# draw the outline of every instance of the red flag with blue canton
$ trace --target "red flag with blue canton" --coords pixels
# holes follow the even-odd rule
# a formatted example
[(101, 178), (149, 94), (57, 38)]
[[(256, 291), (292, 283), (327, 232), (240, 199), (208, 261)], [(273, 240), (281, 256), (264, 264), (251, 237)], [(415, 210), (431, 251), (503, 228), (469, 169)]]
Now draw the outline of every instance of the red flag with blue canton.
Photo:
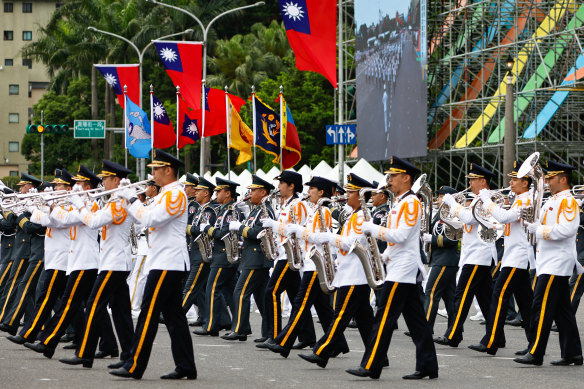
[(127, 96), (133, 101), (140, 102), (139, 64), (98, 65), (96, 64), (95, 66), (101, 73), (116, 95), (119, 103), (123, 109), (125, 106), (125, 102), (123, 90), (125, 84), (127, 87)]
[(180, 86), (180, 92), (189, 107), (196, 109), (200, 109), (201, 105), (202, 65), (202, 42), (162, 41), (154, 41), (157, 51), (166, 69), (167, 73), (175, 86)]
[(159, 99), (152, 95), (152, 101), (153, 133), (153, 147), (161, 149), (168, 148), (176, 144), (176, 134), (167, 112), (162, 103)]
[(336, 40), (337, 12), (337, 0), (279, 0), (280, 8), (290, 45), (295, 54), (296, 60), (296, 65), (299, 70), (308, 70), (323, 74), (335, 88), (337, 87)]
[[(226, 132), (226, 108), (225, 91), (218, 89), (205, 87), (206, 99), (205, 98), (206, 111), (205, 116), (204, 137), (222, 134)], [(241, 106), (245, 104), (245, 100), (237, 96), (231, 94), (227, 94), (238, 113), (241, 108)], [(200, 118), (200, 109), (198, 112), (197, 118)]]
[(193, 110), (188, 107), (186, 101), (182, 97), (182, 95), (179, 95), (178, 110), (178, 132), (179, 130), (178, 148), (182, 148), (188, 144), (192, 144), (200, 138), (199, 128), (198, 121), (194, 114)]
[(282, 127), (282, 141), (283, 145), (282, 152), (282, 165), (283, 169), (289, 169), (296, 165), (301, 160), (301, 146), (298, 133), (291, 113), (287, 105), (286, 101), (282, 99), (283, 108)]

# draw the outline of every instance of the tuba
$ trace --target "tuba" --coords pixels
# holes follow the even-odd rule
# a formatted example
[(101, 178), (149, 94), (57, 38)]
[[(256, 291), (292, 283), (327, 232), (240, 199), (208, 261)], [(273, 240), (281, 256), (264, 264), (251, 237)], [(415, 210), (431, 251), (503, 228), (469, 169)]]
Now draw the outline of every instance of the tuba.
[[(213, 243), (211, 239), (208, 234), (202, 232), (193, 240), (197, 244), (202, 257), (202, 260), (206, 263), (210, 263), (212, 256)], [(197, 219), (193, 220), (193, 225), (200, 223), (200, 219), (208, 207), (212, 209), (210, 205), (210, 201), (204, 205), (201, 209)]]
[[(472, 211), (473, 217), (479, 222), (478, 237), (483, 243), (493, 243), (501, 237), (503, 233), (503, 226), (489, 214), (484, 207), (483, 201), (479, 198), (472, 207)], [(503, 206), (505, 202), (505, 196), (501, 193), (509, 188), (499, 190), (490, 192), (491, 199), (497, 206)]]
[[(421, 198), (423, 206), (423, 217), (421, 221), (420, 232), (420, 240), (424, 234), (429, 232), (432, 220), (432, 210), (433, 202), (432, 191), (430, 187), (427, 182), (427, 175), (424, 173), (416, 180), (411, 189), (417, 196)], [(424, 252), (427, 253), (429, 252), (429, 243), (425, 243), (423, 247)]]
[[(239, 263), (241, 257), (241, 253), (242, 245), (239, 238), (237, 231), (229, 231), (225, 236), (221, 238), (225, 245), (226, 255), (227, 259), (229, 263), (234, 264)], [(232, 211), (232, 216), (238, 221), (240, 217), (240, 213), (238, 207), (240, 204), (250, 199), (249, 193), (247, 193), (242, 200), (238, 201), (233, 204), (228, 206), (228, 211)]]
[[(458, 241), (462, 238), (463, 224), (459, 219), (450, 215), (450, 207), (443, 202), (438, 209), (438, 215), (440, 220), (445, 224), (444, 233), (447, 238), (454, 241)], [(470, 187), (461, 192), (459, 192), (453, 195), (457, 203), (458, 203), (464, 206), (466, 201), (466, 193), (470, 191)]]
[[(365, 234), (367, 241), (368, 248), (366, 249), (357, 239), (352, 245), (348, 253), (354, 252), (360, 260), (365, 272), (368, 284), (372, 289), (378, 289), (383, 285), (385, 278), (385, 268), (381, 258), (377, 244), (374, 238), (369, 234)], [(364, 188), (359, 191), (361, 206), (361, 208), (364, 214), (364, 221), (371, 221), (371, 215), (366, 203), (365, 194), (374, 190), (373, 188)]]
[[(303, 261), (301, 248), (301, 244), (299, 239), (294, 232), (291, 236), (286, 238), (282, 243), (286, 253), (288, 264), (291, 270), (297, 271), (301, 269), (303, 265)], [(290, 207), (290, 224), (297, 224), (296, 215), (294, 211), (294, 207), (303, 200), (300, 198), (295, 200)]]
[[(533, 182), (533, 198), (532, 205), (521, 210), (520, 218), (529, 223), (533, 223), (534, 221), (539, 220), (544, 192), (544, 175), (542, 170), (538, 163), (539, 157), (540, 156), (539, 152), (534, 152), (522, 164), (517, 173), (517, 178), (530, 177)], [(531, 245), (536, 245), (536, 236), (528, 232), (527, 237)]]
[[(279, 254), (276, 246), (274, 234), (271, 228), (264, 228), (258, 235), (257, 237), (260, 241), (260, 245), (262, 249), (268, 260), (273, 261), (277, 258)], [(267, 202), (272, 200), (270, 199), (276, 196), (280, 193), (277, 191), (272, 194), (267, 196), (262, 200), (260, 204), (261, 210), (261, 215), (260, 219), (265, 218), (269, 218), (269, 214), (267, 208)]]
[[(335, 289), (332, 285), (336, 271), (332, 254), (331, 248), (329, 243), (322, 244), (323, 254), (320, 253), (314, 244), (308, 254), (310, 259), (314, 262), (317, 270), (317, 275), (319, 279), (319, 284), (322, 291), (326, 294), (331, 294)], [(327, 232), (325, 217), (323, 210), (325, 202), (330, 201), (330, 198), (324, 198), (319, 199), (316, 205), (319, 218), (320, 228), (320, 232)]]

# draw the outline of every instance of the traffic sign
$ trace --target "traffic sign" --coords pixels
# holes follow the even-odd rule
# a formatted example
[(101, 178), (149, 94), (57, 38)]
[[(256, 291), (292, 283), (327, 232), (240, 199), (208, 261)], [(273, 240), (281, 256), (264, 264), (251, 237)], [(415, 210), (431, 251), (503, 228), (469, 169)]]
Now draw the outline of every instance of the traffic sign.
[(106, 126), (105, 120), (74, 120), (74, 138), (89, 139), (104, 139)]
[(352, 124), (353, 125), (326, 125), (326, 145), (347, 144), (356, 144), (356, 125)]

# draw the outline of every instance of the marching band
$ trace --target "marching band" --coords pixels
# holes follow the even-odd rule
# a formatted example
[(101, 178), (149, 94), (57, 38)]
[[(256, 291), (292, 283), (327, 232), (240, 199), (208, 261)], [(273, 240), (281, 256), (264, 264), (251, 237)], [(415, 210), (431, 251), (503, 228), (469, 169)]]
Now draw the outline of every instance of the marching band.
[[(475, 297), (486, 320), (483, 338), (468, 348), (494, 356), (506, 343), (504, 326), (511, 297), (517, 302), (526, 338), (526, 349), (517, 351), (514, 362), (542, 366), (549, 335), (555, 322), (559, 335), (561, 358), (551, 365), (583, 365), (582, 350), (575, 314), (583, 289), (582, 245), (575, 238), (582, 228), (581, 191), (572, 190), (572, 166), (548, 160), (542, 167), (536, 152), (523, 163), (516, 161), (506, 190), (490, 189), (496, 174), (473, 162), (468, 169), (469, 189), (460, 192), (444, 185), (433, 194), (419, 168), (402, 159), (391, 157), (386, 183), (372, 183), (351, 172), (343, 189), (327, 178), (315, 176), (305, 183), (300, 174), (288, 169), (275, 178), (279, 187), (255, 175), (245, 195), (238, 193), (239, 183), (218, 177), (215, 182), (187, 173), (183, 182), (179, 182), (182, 161), (156, 148), (151, 165), (152, 179), (132, 184), (127, 178), (131, 170), (105, 159), (98, 175), (82, 164), (75, 176), (60, 168), (50, 184), (23, 173), (17, 194), (5, 186), (0, 194), (0, 330), (8, 333), (8, 340), (51, 358), (61, 338), (72, 328), (74, 355), (59, 362), (91, 368), (96, 357), (119, 357), (119, 361), (109, 365), (112, 376), (140, 379), (145, 373), (160, 322), (167, 326), (175, 368), (161, 379), (197, 379), (197, 372), (189, 324), (202, 327), (193, 334), (214, 337), (226, 330), (221, 339), (245, 341), (256, 330), (255, 346), (288, 357), (292, 349), (311, 349), (299, 357), (324, 369), (331, 359), (350, 351), (344, 332), (354, 318), (365, 349), (360, 364), (346, 373), (377, 380), (388, 363), (387, 352), (399, 318), (402, 314), (416, 350), (414, 371), (403, 379), (437, 378), (439, 373), (435, 344), (457, 347), (463, 340), (464, 324)], [(448, 316), (447, 331), (434, 338), (434, 322), (442, 299)], [(251, 299), (261, 315), (261, 327), (256, 329), (250, 323)], [(315, 310), (324, 334), (317, 340), (310, 309)], [(283, 323), (283, 295), (289, 299), (292, 313)], [(504, 252), (498, 264), (496, 242), (503, 243)], [(197, 321), (189, 317), (196, 307)]]

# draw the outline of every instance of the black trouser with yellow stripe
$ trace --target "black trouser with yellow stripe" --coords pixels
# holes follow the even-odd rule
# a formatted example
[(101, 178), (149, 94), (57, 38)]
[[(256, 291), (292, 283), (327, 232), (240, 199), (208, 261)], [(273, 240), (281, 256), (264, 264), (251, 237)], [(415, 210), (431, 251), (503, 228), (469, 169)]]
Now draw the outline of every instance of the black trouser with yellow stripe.
[(577, 312), (581, 298), (584, 293), (584, 273), (580, 274), (574, 273), (570, 278), (569, 284), (570, 288), (570, 293), (571, 305), (574, 311)]
[(562, 358), (576, 357), (582, 355), (582, 351), (578, 328), (575, 317), (575, 313), (570, 304), (569, 276), (560, 276), (545, 274), (539, 274), (535, 287), (533, 299), (530, 327), (534, 337), (534, 341), (529, 345), (529, 352), (533, 355), (536, 360), (543, 360), (552, 324), (554, 320), (558, 328), (561, 353)]
[(21, 319), (27, 311), (27, 318), (30, 317), (34, 306), (34, 300), (37, 283), (43, 268), (43, 262), (42, 258), (37, 260), (29, 261), (27, 269), (18, 286), (12, 305), (4, 316), (3, 323), (16, 333)]
[(265, 318), (265, 309), (264, 299), (266, 287), (269, 279), (269, 268), (263, 268), (261, 269), (247, 269), (241, 270), (233, 295), (234, 303), (234, 315), (231, 330), (240, 335), (247, 335), (252, 333), (249, 320), (250, 308), (250, 299), (253, 294), (254, 300), (259, 311), (262, 317), (261, 332), (262, 337), (268, 336), (268, 329), (267, 322)]
[(40, 340), (46, 347), (55, 349), (61, 337), (65, 332), (74, 315), (79, 313), (82, 308), (82, 304), (87, 298), (95, 281), (97, 274), (97, 269), (88, 269), (86, 270), (77, 270), (70, 273), (67, 279), (65, 290), (62, 296), (62, 304), (60, 308), (51, 318), (47, 323), (40, 336)]
[(448, 316), (448, 326), (452, 325), (455, 317), (455, 301), (456, 279), (457, 267), (447, 266), (432, 266), (427, 281), (425, 291), (425, 299), (424, 304), (425, 316), (431, 328), (433, 329), (441, 298), (444, 302)]
[[(522, 319), (526, 323), (530, 323), (531, 309), (533, 298), (533, 292), (531, 288), (531, 282), (528, 270), (511, 267), (503, 267), (500, 271), (494, 287), (489, 310), (489, 314), (486, 318), (486, 330), (485, 335), (480, 342), (489, 349), (497, 350), (499, 346), (505, 344), (504, 326), (510, 298), (514, 294)], [(528, 343), (533, 342), (533, 335), (528, 324), (525, 329), (525, 332)]]
[(6, 261), (0, 265), (0, 296), (2, 296), (4, 290), (9, 278), (10, 272), (12, 267), (13, 261), (7, 260), (9, 261)]
[(492, 293), (492, 286), (491, 267), (478, 265), (466, 264), (462, 268), (455, 292), (455, 316), (453, 324), (449, 326), (444, 336), (454, 343), (459, 343), (463, 337), (463, 326), (473, 301), (473, 297), (476, 297), (483, 315), (488, 318)]
[(209, 322), (206, 316), (207, 309), (206, 306), (206, 299), (205, 292), (210, 271), (210, 263), (200, 262), (199, 264), (191, 265), (191, 270), (187, 279), (183, 293), (182, 307), (185, 315), (193, 304), (197, 306), (199, 318), (197, 318), (205, 323)]
[(333, 319), (329, 327), (313, 348), (313, 352), (323, 358), (328, 359), (333, 352), (337, 351), (336, 347), (342, 340), (343, 334), (352, 317), (356, 317), (355, 318), (360, 335), (364, 345), (369, 343), (372, 327), (374, 322), (373, 311), (370, 305), (369, 300), (371, 288), (366, 284), (364, 285), (358, 285), (344, 286), (337, 288)]
[(171, 340), (171, 349), (176, 371), (180, 373), (196, 375), (193, 346), (186, 317), (182, 309), (182, 293), (181, 280), (185, 275), (184, 271), (153, 270), (149, 272), (145, 286), (142, 304), (131, 345), (131, 357), (124, 363), (124, 368), (137, 378), (141, 378), (147, 366), (158, 327), (158, 319), (161, 312)]
[[(278, 260), (275, 264), (265, 291), (265, 319), (267, 323), (268, 333), (269, 338), (275, 339), (282, 329), (281, 295), (285, 290), (293, 307), (292, 312), (294, 311), (294, 305), (293, 301), (298, 295), (301, 282), (300, 273), (289, 268), (287, 260)], [(316, 341), (316, 336), (313, 323), (309, 314), (308, 320), (303, 318), (298, 324), (297, 330), (299, 339), (304, 342), (313, 343)]]
[(18, 286), (25, 274), (28, 266), (28, 259), (13, 260), (9, 275), (4, 288), (0, 297), (0, 322), (2, 322), (7, 315), (15, 299)]
[(121, 349), (120, 359), (124, 361), (130, 358), (130, 351), (133, 334), (133, 324), (131, 316), (131, 307), (129, 289), (127, 282), (129, 271), (101, 271), (98, 275), (86, 304), (84, 330), (80, 337), (76, 353), (79, 358), (93, 360), (102, 328), (102, 323), (108, 323), (110, 319), (107, 310), (108, 302), (111, 309), (114, 323)]
[(231, 288), (232, 282), (236, 275), (236, 267), (221, 267), (217, 268), (211, 267), (208, 277), (205, 294), (206, 302), (206, 309), (204, 319), (203, 329), (211, 333), (216, 333), (223, 328), (231, 327), (232, 321), (231, 316), (227, 309), (228, 305), (232, 314), (235, 315), (233, 300), (233, 291)]
[(435, 348), (432, 336), (432, 329), (425, 317), (424, 309), (419, 297), (419, 292), (416, 284), (401, 283), (386, 281), (383, 286), (380, 306), (377, 311), (370, 341), (366, 345), (366, 350), (361, 362), (362, 367), (371, 371), (380, 372), (387, 354), (396, 322), (402, 313), (416, 348), (416, 371), (431, 373), (438, 371), (438, 366)]
[(45, 275), (41, 283), (40, 290), (37, 296), (35, 306), (32, 315), (26, 322), (24, 326), (20, 331), (19, 335), (29, 342), (34, 342), (38, 334), (47, 320), (50, 316), (53, 308), (65, 289), (67, 279), (66, 272), (62, 270), (50, 269), (45, 271)]
[[(287, 324), (278, 335), (275, 339), (275, 342), (283, 347), (290, 348), (292, 347), (296, 338), (302, 334), (302, 327), (304, 323), (308, 322), (312, 323), (311, 308), (314, 305), (316, 311), (322, 327), (325, 332), (330, 328), (334, 313), (330, 303), (330, 297), (321, 290), (316, 271), (304, 271), (297, 294), (293, 297), (291, 314)], [(345, 351), (349, 349), (345, 338), (342, 333), (338, 338), (334, 347), (341, 351)], [(305, 341), (301, 337), (300, 340)]]

